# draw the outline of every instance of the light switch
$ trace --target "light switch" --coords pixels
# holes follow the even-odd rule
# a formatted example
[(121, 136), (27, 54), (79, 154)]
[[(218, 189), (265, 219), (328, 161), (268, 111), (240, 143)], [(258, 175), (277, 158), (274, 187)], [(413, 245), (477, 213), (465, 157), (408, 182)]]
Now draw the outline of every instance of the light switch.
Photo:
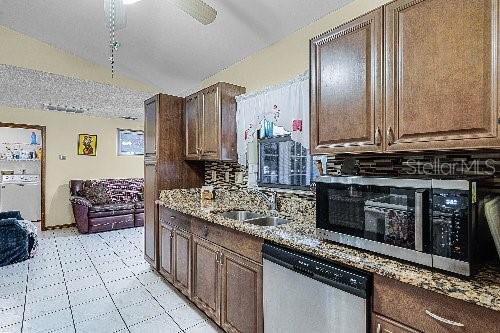
[(59, 160), (66, 160), (66, 155), (59, 155)]

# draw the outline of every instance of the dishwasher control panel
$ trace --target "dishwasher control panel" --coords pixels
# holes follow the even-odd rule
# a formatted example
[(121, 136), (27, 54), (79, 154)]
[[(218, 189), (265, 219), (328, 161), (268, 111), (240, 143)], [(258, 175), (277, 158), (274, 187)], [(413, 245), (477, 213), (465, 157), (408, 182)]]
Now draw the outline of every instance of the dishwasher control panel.
[(350, 293), (362, 297), (367, 297), (368, 291), (370, 289), (371, 275), (367, 273), (361, 272), (332, 263), (322, 259), (315, 258), (309, 255), (293, 251), (276, 245), (265, 243), (262, 249), (263, 257), (265, 259), (312, 278)]

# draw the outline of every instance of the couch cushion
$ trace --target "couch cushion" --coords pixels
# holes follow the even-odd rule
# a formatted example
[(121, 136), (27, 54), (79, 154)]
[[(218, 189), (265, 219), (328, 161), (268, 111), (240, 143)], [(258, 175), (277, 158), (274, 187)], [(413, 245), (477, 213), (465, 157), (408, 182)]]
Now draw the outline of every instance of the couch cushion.
[(104, 185), (98, 182), (86, 182), (86, 186), (80, 191), (80, 195), (85, 198), (89, 200), (93, 205), (101, 205), (106, 204), (111, 202), (111, 196), (108, 191)]
[(89, 212), (98, 212), (111, 211), (115, 211), (128, 210), (133, 211), (134, 207), (134, 203), (109, 203), (111, 204), (107, 204), (93, 205), (93, 206), (89, 208)]

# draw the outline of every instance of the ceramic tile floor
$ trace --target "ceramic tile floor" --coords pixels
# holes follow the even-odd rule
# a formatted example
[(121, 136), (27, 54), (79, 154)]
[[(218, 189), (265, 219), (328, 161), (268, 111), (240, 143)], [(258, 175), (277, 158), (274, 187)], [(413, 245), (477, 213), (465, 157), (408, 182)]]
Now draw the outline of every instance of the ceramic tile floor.
[(18, 333), (23, 332), (87, 332), (91, 333), (124, 332), (170, 333), (185, 332), (220, 332), (214, 324), (209, 321), (207, 317), (189, 303), (157, 275), (143, 259), (143, 228), (136, 228), (89, 235), (79, 235), (75, 228), (40, 233), (40, 247), (34, 259), (0, 268), (0, 332)]

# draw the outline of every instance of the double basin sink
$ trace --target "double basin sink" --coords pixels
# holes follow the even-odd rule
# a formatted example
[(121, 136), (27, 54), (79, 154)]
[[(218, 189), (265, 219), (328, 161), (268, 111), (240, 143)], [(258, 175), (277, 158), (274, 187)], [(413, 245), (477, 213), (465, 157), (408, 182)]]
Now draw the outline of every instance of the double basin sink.
[(241, 222), (261, 226), (278, 226), (284, 224), (291, 222), (290, 221), (277, 217), (269, 216), (259, 213), (248, 211), (238, 210), (229, 211), (220, 213), (221, 216)]

